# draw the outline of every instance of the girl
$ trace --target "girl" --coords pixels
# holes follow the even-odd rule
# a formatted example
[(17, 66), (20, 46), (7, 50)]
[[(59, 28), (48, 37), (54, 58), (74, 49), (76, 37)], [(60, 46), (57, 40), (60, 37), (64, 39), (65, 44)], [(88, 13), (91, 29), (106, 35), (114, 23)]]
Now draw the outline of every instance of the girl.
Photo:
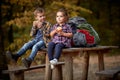
[[(72, 35), (72, 30), (70, 26), (67, 24), (68, 18), (68, 14), (66, 10), (64, 9), (60, 9), (56, 14), (56, 19), (57, 23), (52, 27), (50, 34), (52, 40), (50, 40), (52, 41), (48, 43), (48, 55), (51, 66), (51, 70), (52, 69), (54, 68), (54, 64), (56, 64), (57, 63), (60, 56), (63, 48), (66, 48), (71, 47), (71, 38), (73, 34)], [(54, 56), (53, 54), (54, 51)]]

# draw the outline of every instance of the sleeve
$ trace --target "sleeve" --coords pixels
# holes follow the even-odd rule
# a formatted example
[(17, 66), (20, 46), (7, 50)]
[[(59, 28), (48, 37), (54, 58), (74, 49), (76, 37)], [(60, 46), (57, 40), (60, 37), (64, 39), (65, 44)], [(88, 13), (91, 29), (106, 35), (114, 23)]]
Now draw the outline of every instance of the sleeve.
[(56, 27), (54, 24), (50, 29), (50, 32), (54, 30)]
[(69, 33), (72, 33), (72, 28), (68, 25), (67, 30), (68, 28), (67, 32)]
[(50, 32), (51, 25), (52, 24), (48, 23), (44, 26), (47, 26), (45, 27), (45, 31), (42, 32), (46, 35), (44, 36), (49, 36)]
[(30, 35), (31, 36), (33, 37), (36, 33), (37, 32), (37, 28), (35, 28), (34, 26), (31, 28)]

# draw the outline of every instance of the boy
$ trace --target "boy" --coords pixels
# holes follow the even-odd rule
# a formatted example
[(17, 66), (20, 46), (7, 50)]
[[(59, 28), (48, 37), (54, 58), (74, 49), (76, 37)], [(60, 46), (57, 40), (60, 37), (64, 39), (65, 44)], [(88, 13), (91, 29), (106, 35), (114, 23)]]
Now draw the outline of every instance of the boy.
[(37, 8), (34, 12), (34, 16), (36, 20), (34, 21), (33, 22), (33, 26), (30, 33), (30, 36), (33, 36), (33, 39), (30, 41), (24, 44), (22, 48), (15, 54), (11, 54), (10, 52), (6, 53), (6, 56), (10, 59), (15, 61), (16, 63), (18, 59), (18, 58), (22, 56), (27, 50), (32, 48), (31, 54), (30, 54), (28, 58), (23, 58), (22, 61), (25, 67), (29, 68), (36, 55), (39, 49), (40, 50), (41, 48), (45, 48), (47, 45), (47, 44), (50, 40), (49, 30), (51, 26), (50, 23), (45, 21), (45, 13), (44, 9), (40, 8)]

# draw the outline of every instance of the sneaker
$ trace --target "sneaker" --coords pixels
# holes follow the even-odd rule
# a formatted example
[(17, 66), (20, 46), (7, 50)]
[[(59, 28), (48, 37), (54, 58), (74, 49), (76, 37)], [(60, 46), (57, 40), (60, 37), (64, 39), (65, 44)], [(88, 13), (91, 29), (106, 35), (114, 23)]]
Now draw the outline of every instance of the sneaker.
[(52, 59), (54, 60), (50, 60), (50, 63), (54, 65), (59, 61), (56, 59)]
[(28, 68), (29, 68), (32, 62), (32, 61), (27, 58), (23, 58), (22, 61), (25, 67)]
[(54, 60), (50, 60), (50, 65), (51, 63), (50, 67), (51, 65), (51, 69), (54, 69), (55, 66), (54, 65), (59, 61), (56, 59), (52, 59)]
[(53, 59), (53, 62), (51, 62), (55, 65), (58, 61), (57, 59)]
[(17, 63), (17, 61), (19, 57), (15, 54), (13, 54), (9, 51), (7, 51), (6, 54), (7, 59), (16, 63)]

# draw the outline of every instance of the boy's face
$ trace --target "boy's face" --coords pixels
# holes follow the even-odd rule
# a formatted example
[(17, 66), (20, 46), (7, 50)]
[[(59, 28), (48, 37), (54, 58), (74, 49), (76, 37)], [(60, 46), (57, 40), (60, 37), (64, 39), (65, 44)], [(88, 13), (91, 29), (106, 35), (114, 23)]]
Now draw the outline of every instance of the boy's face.
[(35, 18), (37, 21), (44, 22), (45, 20), (45, 13), (43, 12), (41, 13), (37, 13)]
[(66, 22), (67, 20), (67, 16), (65, 16), (63, 12), (57, 12), (56, 16), (56, 20), (58, 24), (62, 24)]

